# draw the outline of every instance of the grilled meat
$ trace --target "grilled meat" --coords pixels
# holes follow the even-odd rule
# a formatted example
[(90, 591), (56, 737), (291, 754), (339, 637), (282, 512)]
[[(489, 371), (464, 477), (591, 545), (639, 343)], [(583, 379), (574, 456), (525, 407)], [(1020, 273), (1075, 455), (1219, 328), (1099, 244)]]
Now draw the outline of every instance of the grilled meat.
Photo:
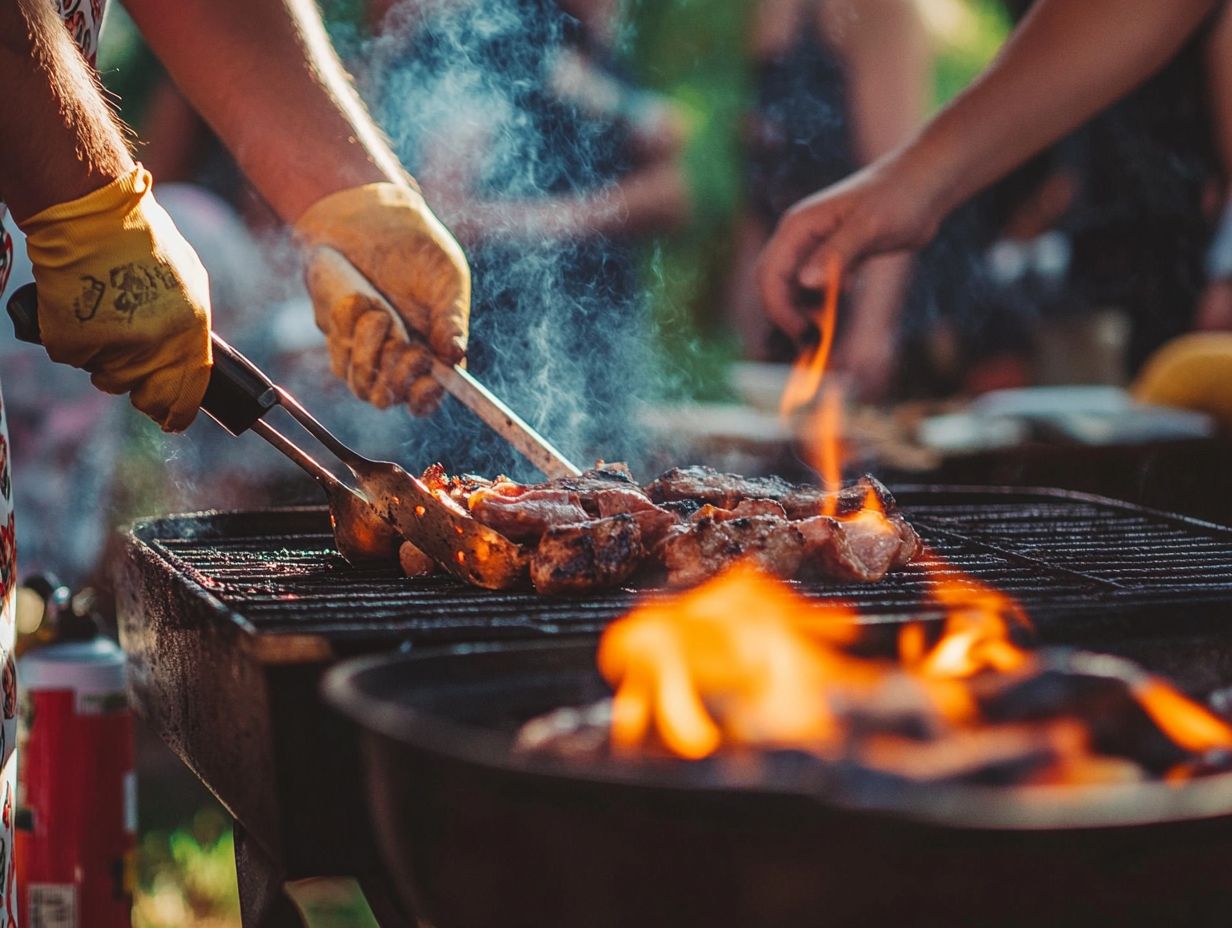
[(766, 572), (786, 578), (792, 578), (799, 570), (805, 554), (804, 538), (794, 525), (781, 518), (765, 515), (755, 515), (722, 520), (711, 517), (704, 517), (690, 525), (669, 534), (660, 547), (669, 586), (693, 586), (739, 562), (751, 563)]
[(804, 537), (806, 553), (803, 565), (805, 572), (838, 580), (857, 582), (875, 582), (880, 580), (892, 569), (903, 566), (919, 554), (920, 540), (912, 528), (897, 515), (886, 517), (870, 512), (845, 521), (823, 516), (817, 516), (793, 523)]
[(551, 528), (543, 536), (530, 560), (530, 577), (536, 591), (546, 594), (567, 594), (617, 586), (627, 580), (638, 568), (645, 553), (638, 522), (632, 515), (622, 514), (573, 525)]
[(787, 519), (784, 507), (776, 501), (767, 499), (749, 499), (741, 502), (731, 509), (725, 509), (707, 503), (690, 516), (690, 521), (697, 522), (704, 518), (712, 518), (718, 521), (726, 521), (736, 518), (761, 515), (772, 516), (782, 519)]
[(660, 503), (689, 500), (707, 503), (723, 509), (732, 509), (745, 499), (761, 499), (782, 500), (797, 488), (777, 477), (763, 478), (752, 478), (720, 473), (706, 466), (691, 466), (671, 469), (646, 486), (646, 493), (653, 502)]
[(535, 542), (553, 527), (586, 522), (591, 517), (581, 506), (576, 494), (564, 489), (546, 488), (529, 488), (517, 495), (507, 496), (498, 492), (482, 491), (470, 497), (471, 514), (473, 518), (515, 541)]
[[(671, 469), (642, 489), (623, 464), (600, 465), (579, 475), (530, 486), (502, 478), (452, 477), (436, 464), (421, 477), (439, 498), (523, 546), (535, 588), (544, 593), (574, 593), (622, 584), (644, 564), (665, 566), (669, 585), (682, 586), (698, 583), (738, 561), (746, 561), (786, 579), (803, 572), (843, 581), (873, 582), (914, 559), (922, 549), (919, 537), (898, 513), (891, 493), (876, 480), (868, 476), (832, 495), (815, 488), (793, 486), (777, 478), (747, 478), (719, 473), (705, 466)], [(404, 570), (418, 574), (426, 567), (421, 553), (403, 548)]]
[(781, 504), (789, 519), (795, 520), (813, 517), (826, 511), (829, 504), (839, 516), (857, 513), (864, 507), (871, 492), (884, 511), (891, 511), (895, 505), (892, 495), (880, 482), (868, 476), (834, 493), (816, 487), (796, 486), (776, 477), (752, 478), (720, 473), (704, 465), (671, 469), (645, 487), (650, 500), (660, 505), (684, 501), (694, 501), (700, 504), (709, 504), (722, 509), (733, 510), (743, 501), (768, 500)]
[(432, 575), (438, 570), (438, 566), (434, 560), (410, 542), (403, 542), (399, 549), (399, 564), (405, 576), (412, 577), (420, 577)]

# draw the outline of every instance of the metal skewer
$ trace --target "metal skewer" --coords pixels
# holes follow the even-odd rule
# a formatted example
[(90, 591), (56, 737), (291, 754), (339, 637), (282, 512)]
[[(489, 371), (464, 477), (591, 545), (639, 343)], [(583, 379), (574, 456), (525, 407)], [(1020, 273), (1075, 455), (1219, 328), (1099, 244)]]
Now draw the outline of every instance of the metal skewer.
[[(432, 365), (432, 375), (437, 382), (550, 479), (580, 475), (580, 469), (465, 369), (457, 365), (448, 365), (434, 358)], [(312, 271), (316, 285), (336, 288), (338, 293), (359, 293), (388, 313), (402, 339), (408, 342), (415, 337), (393, 305), (339, 251), (326, 247), (318, 247), (312, 254)]]

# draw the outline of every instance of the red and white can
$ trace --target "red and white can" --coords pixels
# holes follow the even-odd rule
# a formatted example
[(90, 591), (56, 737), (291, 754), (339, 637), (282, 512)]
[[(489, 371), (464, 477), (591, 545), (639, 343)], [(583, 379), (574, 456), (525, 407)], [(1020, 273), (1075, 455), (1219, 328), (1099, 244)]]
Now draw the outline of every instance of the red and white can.
[(19, 793), (23, 822), (16, 838), (21, 924), (30, 928), (129, 928), (131, 921), (133, 857), (136, 841), (136, 787), (133, 721), (125, 689), (125, 660), (122, 650), (102, 636), (44, 646), (26, 654), (18, 661), (18, 676), (24, 696), (23, 717), (28, 733), (20, 746)]

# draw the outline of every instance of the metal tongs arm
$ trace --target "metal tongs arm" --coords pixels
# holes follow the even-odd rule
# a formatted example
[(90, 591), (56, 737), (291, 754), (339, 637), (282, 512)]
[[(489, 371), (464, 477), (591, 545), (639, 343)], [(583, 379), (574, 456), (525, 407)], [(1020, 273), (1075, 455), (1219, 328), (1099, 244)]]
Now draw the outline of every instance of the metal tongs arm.
[[(519, 548), (502, 535), (450, 507), (423, 484), (396, 464), (366, 459), (336, 437), (295, 399), (214, 332), (211, 336), (214, 363), (201, 408), (233, 436), (252, 430), (320, 482), (327, 492), (340, 550), (345, 554), (371, 554), (375, 548), (390, 547), (396, 539), (386, 525), (411, 542), (460, 579), (487, 588), (504, 588), (518, 583), (526, 568)], [(360, 489), (350, 488), (311, 455), (263, 418), (274, 406), (281, 406), (352, 473)], [(30, 284), (16, 291), (7, 306), (19, 340), (41, 344), (36, 289)]]

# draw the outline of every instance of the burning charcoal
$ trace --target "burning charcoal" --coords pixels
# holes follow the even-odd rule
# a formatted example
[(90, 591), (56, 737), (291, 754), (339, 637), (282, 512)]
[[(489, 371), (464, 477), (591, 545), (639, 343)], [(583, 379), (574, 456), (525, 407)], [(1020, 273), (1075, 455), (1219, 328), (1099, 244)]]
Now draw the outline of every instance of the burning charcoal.
[(403, 542), (399, 549), (399, 563), (404, 574), (408, 577), (419, 577), (428, 576), (436, 572), (438, 567), (435, 561), (410, 542)]
[(1131, 760), (1125, 758), (1086, 754), (1074, 757), (1066, 757), (1034, 773), (1023, 781), (1023, 785), (1042, 786), (1080, 786), (1121, 784), (1141, 782), (1147, 778), (1147, 773), (1142, 766)]
[(994, 725), (982, 728), (957, 730), (947, 736), (923, 741), (892, 735), (877, 735), (858, 741), (851, 758), (864, 768), (913, 782), (934, 784), (963, 782), (990, 785), (1018, 784), (1062, 758), (1084, 753), (1086, 736), (1080, 723), (1063, 719), (1039, 724)]
[(1181, 763), (1168, 770), (1164, 775), (1165, 779), (1171, 782), (1179, 782), (1203, 776), (1227, 773), (1232, 773), (1232, 750), (1213, 750), (1193, 759)]
[(514, 751), (518, 753), (548, 753), (569, 760), (593, 760), (607, 756), (609, 741), (608, 731), (611, 720), (611, 699), (585, 706), (561, 708), (532, 719), (521, 727), (515, 740)]
[(478, 521), (499, 532), (511, 540), (533, 542), (541, 538), (547, 530), (557, 526), (577, 524), (588, 521), (591, 517), (581, 506), (576, 495), (564, 489), (528, 489), (514, 497), (486, 491), (472, 498), (471, 515)]
[(938, 712), (935, 702), (918, 679), (906, 673), (890, 671), (880, 678), (871, 690), (861, 691), (858, 699), (847, 702), (835, 699), (835, 708), (844, 724), (856, 739), (872, 734), (897, 735), (916, 740), (927, 740), (943, 736), (950, 729)]
[(536, 590), (546, 594), (575, 593), (618, 586), (635, 573), (645, 552), (638, 523), (631, 515), (621, 515), (577, 524), (551, 528), (544, 535), (530, 561), (530, 576)]
[(792, 524), (770, 516), (754, 516), (721, 521), (705, 517), (693, 525), (669, 534), (661, 547), (669, 585), (683, 587), (694, 586), (738, 562), (747, 562), (770, 574), (790, 578), (798, 571), (804, 555), (804, 539)]
[(1057, 649), (1038, 652), (1030, 670), (1020, 675), (985, 675), (972, 682), (983, 715), (992, 722), (1020, 722), (1067, 715), (1083, 720), (1089, 730), (1092, 749), (1101, 754), (1128, 757), (1159, 774), (1186, 759), (1190, 754), (1166, 736), (1144, 711), (1132, 689), (1147, 676), (1139, 667), (1121, 658)]

